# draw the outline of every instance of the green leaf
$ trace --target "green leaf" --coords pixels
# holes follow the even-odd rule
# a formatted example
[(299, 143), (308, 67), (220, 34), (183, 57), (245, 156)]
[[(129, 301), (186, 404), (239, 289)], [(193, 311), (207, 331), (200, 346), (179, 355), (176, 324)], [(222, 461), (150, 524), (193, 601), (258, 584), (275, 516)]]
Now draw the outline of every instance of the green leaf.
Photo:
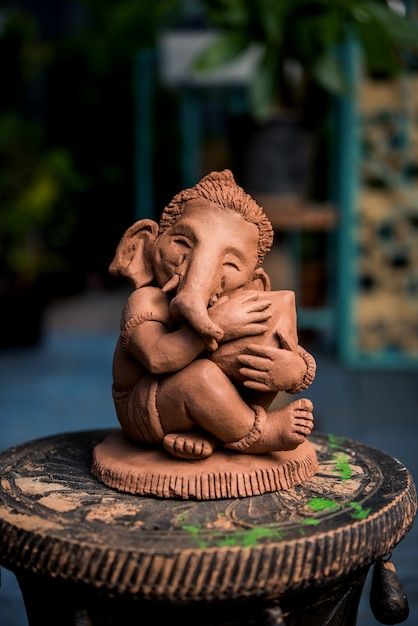
[(385, 76), (392, 76), (399, 72), (401, 65), (399, 55), (391, 44), (386, 33), (377, 22), (373, 21), (371, 25), (365, 24), (359, 24), (357, 30), (358, 37), (363, 49), (365, 63), (370, 71)]
[(242, 33), (232, 32), (227, 33), (220, 35), (204, 50), (199, 54), (194, 64), (195, 68), (200, 71), (211, 71), (227, 63), (232, 60), (245, 50), (249, 43), (246, 35)]
[(301, 60), (308, 67), (313, 67), (325, 51), (334, 49), (343, 39), (343, 20), (340, 13), (337, 11), (335, 6), (331, 6), (327, 12), (311, 15), (301, 16), (300, 20), (291, 20), (291, 28), (287, 28), (285, 34), (286, 38), (285, 45), (290, 51), (290, 55)]
[(206, 7), (208, 12), (208, 16), (211, 21), (219, 26), (234, 28), (247, 26), (251, 16), (251, 11), (246, 0), (204, 0), (203, 3)]
[(333, 50), (329, 50), (322, 55), (313, 68), (313, 75), (317, 82), (326, 90), (336, 95), (346, 95), (348, 91), (349, 87), (337, 57)]
[(266, 53), (262, 58), (249, 85), (249, 99), (251, 111), (257, 120), (265, 120), (272, 111), (277, 96), (279, 79), (276, 60)]
[(364, 8), (375, 21), (379, 23), (392, 43), (402, 48), (406, 48), (411, 47), (418, 50), (418, 23), (409, 18), (404, 18), (396, 14), (382, 4), (372, 0), (370, 0), (364, 3)]
[(261, 27), (265, 35), (266, 40), (280, 46), (283, 38), (283, 29), (286, 23), (285, 16), (287, 8), (287, 2), (277, 2), (277, 0), (258, 0), (255, 6), (256, 6)]
[(17, 207), (28, 213), (35, 224), (37, 223), (42, 224), (52, 211), (58, 195), (58, 186), (56, 182), (49, 173), (42, 173), (33, 180), (22, 193), (17, 202)]

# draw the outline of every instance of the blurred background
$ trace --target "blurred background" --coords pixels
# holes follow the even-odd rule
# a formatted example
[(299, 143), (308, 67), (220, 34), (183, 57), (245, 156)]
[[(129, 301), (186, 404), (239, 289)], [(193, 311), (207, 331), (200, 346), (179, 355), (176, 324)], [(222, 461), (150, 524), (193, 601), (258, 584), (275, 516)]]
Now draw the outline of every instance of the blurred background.
[[(280, 0), (155, 0), (151, 3), (138, 0), (24, 0), (0, 4), (0, 53), (2, 72), (0, 99), (0, 449), (56, 432), (116, 425), (110, 393), (112, 352), (116, 339), (120, 312), (129, 291), (127, 285), (110, 278), (106, 271), (123, 231), (138, 218), (157, 217), (176, 191), (194, 184), (209, 171), (229, 167), (239, 183), (263, 205), (275, 228), (275, 245), (266, 262), (275, 289), (296, 289), (301, 343), (318, 357), (318, 376), (308, 395), (315, 403), (318, 429), (362, 440), (400, 458), (417, 477), (418, 393), (418, 31), (415, 2), (404, 0)], [(412, 532), (393, 554), (412, 606), (408, 625), (418, 624), (417, 532)], [(23, 626), (27, 622), (15, 578), (4, 570), (0, 594), (0, 625)], [(366, 600), (360, 608), (359, 626), (375, 624)]]

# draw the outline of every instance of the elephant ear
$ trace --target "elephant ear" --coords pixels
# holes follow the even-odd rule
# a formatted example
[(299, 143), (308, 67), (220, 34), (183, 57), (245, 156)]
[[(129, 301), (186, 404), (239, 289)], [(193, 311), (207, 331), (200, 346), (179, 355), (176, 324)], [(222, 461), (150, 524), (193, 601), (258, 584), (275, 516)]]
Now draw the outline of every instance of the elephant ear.
[(126, 230), (117, 248), (115, 256), (108, 269), (112, 275), (121, 276), (128, 278), (135, 288), (139, 288), (150, 283), (154, 277), (151, 255), (152, 251), (152, 246), (158, 235), (158, 224), (152, 220), (146, 219), (138, 221)]
[(251, 288), (258, 291), (271, 291), (271, 283), (270, 279), (268, 275), (263, 268), (257, 268), (253, 275), (251, 284)]

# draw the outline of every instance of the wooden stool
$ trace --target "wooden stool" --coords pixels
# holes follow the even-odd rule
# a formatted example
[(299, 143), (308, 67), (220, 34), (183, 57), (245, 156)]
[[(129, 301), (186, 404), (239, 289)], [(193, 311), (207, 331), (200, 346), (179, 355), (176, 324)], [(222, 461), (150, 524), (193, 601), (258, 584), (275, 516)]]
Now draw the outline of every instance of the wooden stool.
[(313, 436), (320, 464), (319, 472), (303, 485), (290, 490), (234, 500), (203, 501), (167, 500), (122, 494), (105, 487), (90, 474), (92, 447), (107, 435), (107, 431), (64, 434), (36, 441), (5, 451), (0, 457), (0, 563), (16, 573), (24, 596), (30, 626), (131, 626), (166, 623), (199, 626), (207, 625), (264, 624), (349, 626), (356, 623), (357, 608), (364, 580), (370, 565), (388, 552), (401, 540), (412, 524), (416, 509), (415, 487), (407, 470), (396, 460), (376, 449), (332, 436)]

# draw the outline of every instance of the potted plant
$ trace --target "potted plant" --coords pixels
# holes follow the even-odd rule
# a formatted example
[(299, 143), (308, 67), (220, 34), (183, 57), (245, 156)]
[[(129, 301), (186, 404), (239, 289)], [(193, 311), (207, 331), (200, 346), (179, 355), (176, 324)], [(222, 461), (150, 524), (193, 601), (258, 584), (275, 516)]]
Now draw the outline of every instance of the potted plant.
[[(197, 61), (197, 67), (203, 71), (212, 70), (231, 60), (256, 42), (261, 48), (259, 62), (249, 86), (250, 103), (252, 112), (257, 119), (265, 119), (280, 107), (286, 107), (298, 101), (312, 81), (329, 93), (340, 95), (347, 90), (341, 61), (336, 53), (337, 48), (349, 38), (357, 39), (363, 51), (365, 63), (371, 72), (388, 75), (395, 74), (403, 68), (401, 50), (418, 47), (418, 24), (405, 18), (402, 14), (404, 5), (400, 0), (387, 3), (376, 0), (336, 0), (332, 2), (321, 0), (264, 0), (260, 2), (249, 0), (203, 0), (208, 18), (220, 31), (218, 38), (202, 53)], [(295, 80), (295, 73), (291, 63), (299, 65), (299, 80)]]
[[(338, 49), (350, 38), (359, 42), (367, 69), (377, 75), (394, 75), (402, 69), (404, 49), (418, 48), (418, 24), (404, 17), (405, 8), (401, 0), (393, 0), (387, 3), (376, 0), (279, 0), (262, 0), (258, 3), (251, 0), (202, 0), (208, 19), (219, 31), (217, 38), (197, 59), (196, 67), (202, 71), (211, 71), (230, 61), (255, 44), (259, 49), (258, 63), (248, 86), (249, 108), (261, 133), (267, 127), (268, 132), (264, 132), (267, 142), (277, 124), (281, 125), (285, 150), (280, 161), (284, 167), (295, 151), (306, 156), (309, 152), (299, 143), (305, 141), (300, 129), (317, 129), (323, 126), (331, 96), (339, 96), (350, 93)], [(258, 168), (259, 157), (253, 159), (252, 167)], [(297, 133), (289, 139), (289, 126)], [(267, 145), (265, 151), (272, 152)], [(292, 152), (287, 148), (292, 144)]]

